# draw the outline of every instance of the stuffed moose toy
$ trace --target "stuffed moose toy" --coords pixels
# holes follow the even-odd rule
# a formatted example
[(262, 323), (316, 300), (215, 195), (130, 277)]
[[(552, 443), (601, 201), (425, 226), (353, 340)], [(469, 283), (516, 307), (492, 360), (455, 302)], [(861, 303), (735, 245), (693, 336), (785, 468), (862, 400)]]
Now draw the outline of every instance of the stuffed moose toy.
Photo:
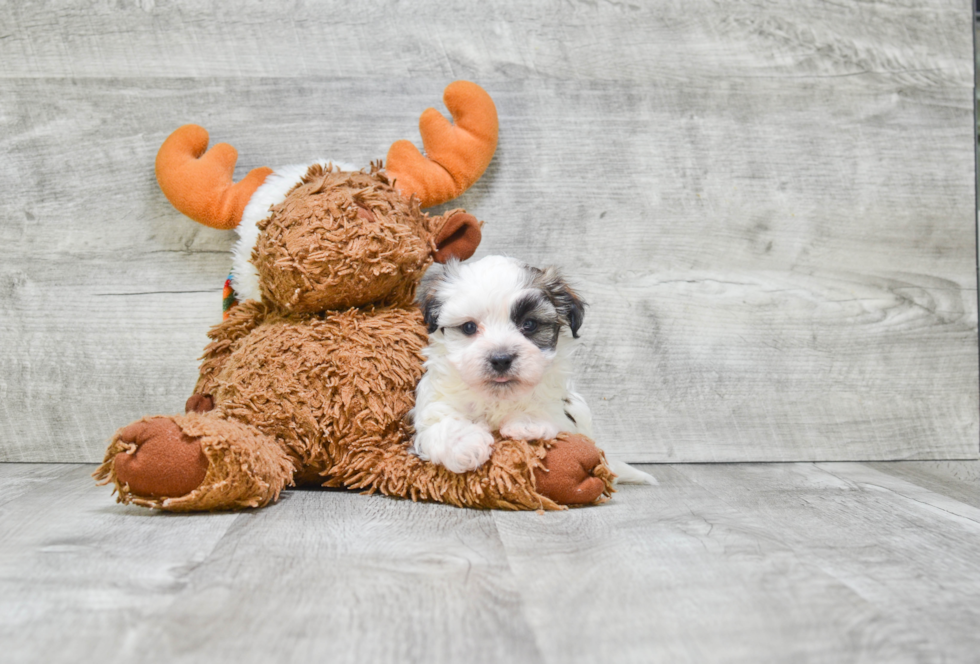
[(413, 455), (410, 411), (422, 371), (428, 331), (413, 297), (424, 272), (433, 261), (464, 260), (474, 253), (481, 238), (480, 221), (460, 209), (431, 217), (420, 210), (458, 197), (483, 174), (497, 148), (497, 113), (492, 99), (476, 84), (458, 81), (445, 88), (444, 101), (455, 123), (429, 107), (419, 121), (426, 157), (408, 141), (394, 142), (385, 161), (363, 170), (324, 162), (279, 169), (257, 168), (236, 184), (231, 181), (238, 152), (222, 143), (207, 151), (209, 133), (194, 124), (178, 128), (161, 146), (155, 164), (160, 188), (178, 211), (217, 230), (237, 228), (240, 238), (234, 252), (232, 280), (239, 303), (210, 332), (193, 395), (187, 400), (186, 414), (143, 418), (117, 431), (95, 476), (103, 484), (114, 483), (119, 501), (176, 512), (261, 507), (277, 499), (285, 486), (317, 484), (475, 508), (550, 509), (601, 502), (611, 493), (613, 476), (600, 450), (585, 436), (561, 434), (555, 440), (526, 442), (497, 437), (491, 459), (475, 471), (458, 475)]

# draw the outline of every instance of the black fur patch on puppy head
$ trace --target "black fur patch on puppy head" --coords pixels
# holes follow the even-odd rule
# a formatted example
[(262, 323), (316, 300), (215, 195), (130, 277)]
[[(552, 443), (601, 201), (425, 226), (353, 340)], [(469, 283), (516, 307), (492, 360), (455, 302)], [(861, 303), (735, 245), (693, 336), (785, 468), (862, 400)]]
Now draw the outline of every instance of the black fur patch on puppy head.
[(443, 303), (438, 296), (439, 286), (458, 274), (459, 260), (451, 259), (443, 265), (435, 264), (430, 267), (421, 280), (416, 296), (416, 301), (422, 311), (429, 335), (433, 333), (439, 329), (438, 320)]
[(586, 303), (580, 297), (568, 284), (555, 266), (549, 266), (543, 269), (531, 268), (534, 275), (532, 286), (541, 290), (549, 300), (555, 308), (562, 322), (568, 326), (574, 338), (578, 338), (578, 332), (583, 322)]
[(520, 297), (511, 305), (510, 318), (515, 327), (529, 340), (541, 350), (554, 350), (557, 344), (560, 328), (564, 321), (546, 293), (539, 288), (535, 288)]

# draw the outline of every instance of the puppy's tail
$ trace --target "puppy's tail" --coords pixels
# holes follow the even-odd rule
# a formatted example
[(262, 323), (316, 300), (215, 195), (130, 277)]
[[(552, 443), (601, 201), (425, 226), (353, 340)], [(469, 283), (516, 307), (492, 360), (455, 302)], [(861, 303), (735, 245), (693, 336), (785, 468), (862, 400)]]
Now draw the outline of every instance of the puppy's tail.
[(658, 481), (651, 475), (635, 468), (624, 462), (616, 460), (607, 460), (607, 464), (614, 474), (617, 475), (613, 485), (626, 484), (659, 485)]

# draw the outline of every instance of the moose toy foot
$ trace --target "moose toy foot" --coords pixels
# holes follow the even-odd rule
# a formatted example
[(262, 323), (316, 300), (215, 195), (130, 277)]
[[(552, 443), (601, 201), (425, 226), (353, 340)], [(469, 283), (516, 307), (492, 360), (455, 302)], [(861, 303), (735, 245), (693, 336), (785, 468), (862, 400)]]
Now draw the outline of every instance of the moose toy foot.
[(243, 423), (226, 419), (216, 409), (209, 412), (146, 418), (118, 430), (108, 448), (103, 463), (93, 475), (101, 484), (114, 484), (120, 502), (173, 511), (209, 511), (263, 506), (276, 499), (283, 487), (291, 483), (296, 466), (274, 439)]
[(206, 476), (209, 464), (198, 440), (185, 435), (174, 421), (163, 416), (134, 422), (118, 432), (118, 439), (129, 449), (114, 456), (114, 468), (120, 482), (127, 485), (134, 494), (155, 498), (182, 497), (200, 486)]
[(602, 453), (588, 437), (578, 434), (560, 434), (543, 459), (543, 468), (536, 468), (534, 472), (537, 490), (542, 494), (561, 505), (585, 505), (595, 503), (603, 494), (611, 490), (612, 473), (603, 462)]

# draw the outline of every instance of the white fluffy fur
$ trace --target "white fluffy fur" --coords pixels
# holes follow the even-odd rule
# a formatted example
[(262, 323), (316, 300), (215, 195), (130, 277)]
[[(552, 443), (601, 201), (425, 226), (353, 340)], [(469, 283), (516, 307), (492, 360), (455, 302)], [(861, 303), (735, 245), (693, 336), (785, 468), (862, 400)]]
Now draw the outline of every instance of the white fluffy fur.
[[(416, 405), (412, 412), (416, 434), (414, 448), (420, 456), (459, 474), (477, 468), (490, 459), (494, 430), (508, 438), (526, 440), (552, 438), (560, 432), (581, 433), (593, 438), (591, 413), (584, 399), (573, 389), (571, 359), (576, 343), (567, 327), (562, 325), (555, 349), (540, 349), (523, 335), (511, 318), (511, 305), (529, 290), (528, 268), (515, 258), (492, 256), (460, 265), (435, 286), (434, 297), (441, 303), (437, 321), (439, 329), (430, 335), (430, 343), (425, 352), (425, 373), (417, 388)], [(487, 374), (487, 357), (504, 349), (515, 355), (511, 372), (513, 381), (500, 385)], [(614, 470), (624, 482), (654, 483), (652, 477), (617, 461)], [(477, 333), (468, 337), (456, 328), (470, 320), (478, 325)]]
[(282, 202), (288, 193), (298, 184), (312, 165), (318, 163), (324, 165), (332, 162), (334, 167), (344, 171), (360, 170), (349, 164), (327, 160), (317, 160), (309, 163), (285, 166), (274, 171), (253, 194), (243, 212), (242, 220), (236, 229), (240, 237), (232, 249), (233, 259), (231, 274), (232, 286), (238, 299), (242, 301), (250, 299), (257, 300), (261, 299), (258, 274), (250, 259), (259, 235), (257, 224), (268, 216), (271, 207)]

